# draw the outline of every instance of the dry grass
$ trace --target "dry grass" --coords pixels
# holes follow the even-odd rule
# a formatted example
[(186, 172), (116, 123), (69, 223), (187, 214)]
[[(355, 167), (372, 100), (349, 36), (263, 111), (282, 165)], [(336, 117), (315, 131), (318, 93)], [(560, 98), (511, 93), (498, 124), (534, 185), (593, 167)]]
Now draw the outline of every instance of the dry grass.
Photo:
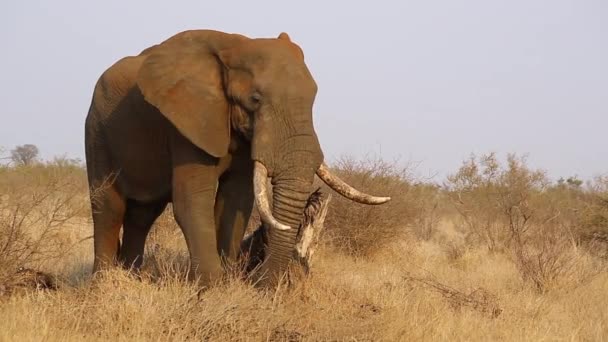
[[(185, 280), (187, 253), (183, 239), (168, 211), (158, 220), (148, 243), (144, 275), (139, 279), (123, 270), (113, 270), (94, 280), (89, 277), (92, 260), (92, 243), (90, 222), (79, 215), (68, 215), (57, 233), (62, 246), (74, 246), (66, 253), (58, 253), (52, 261), (32, 260), (27, 264), (57, 275), (58, 289), (53, 291), (31, 289), (0, 297), (0, 340), (15, 341), (42, 340), (214, 340), (280, 341), (319, 340), (384, 340), (479, 340), (604, 340), (608, 334), (608, 275), (605, 258), (578, 236), (590, 231), (603, 231), (602, 191), (597, 182), (588, 190), (524, 187), (511, 192), (539, 202), (529, 207), (535, 216), (527, 220), (528, 228), (521, 230), (521, 245), (509, 240), (509, 234), (495, 240), (497, 248), (489, 248), (486, 239), (471, 236), (485, 230), (463, 224), (463, 218), (446, 211), (452, 191), (412, 182), (411, 178), (396, 177), (391, 165), (385, 173), (361, 173), (362, 169), (345, 169), (341, 175), (368, 191), (381, 194), (386, 190), (398, 200), (390, 209), (360, 207), (342, 202), (332, 206), (327, 218), (327, 238), (333, 238), (319, 249), (310, 277), (291, 288), (281, 287), (273, 292), (261, 292), (235, 276), (203, 293)], [(12, 178), (11, 184), (29, 184), (34, 194), (44, 193), (51, 182), (33, 183), (33, 178)], [(510, 232), (512, 228), (504, 211), (496, 209), (495, 227)], [(41, 222), (22, 226), (25, 233), (35, 235), (45, 228)], [(555, 240), (540, 238), (565, 228), (571, 238)], [(48, 204), (32, 206), (32, 215), (49, 216)], [(548, 274), (541, 291), (526, 272), (533, 275)], [(561, 215), (544, 225), (544, 215), (558, 209)], [(467, 205), (476, 209), (476, 198), (493, 198), (469, 194)], [(535, 174), (520, 163), (521, 174)], [(421, 222), (429, 222), (430, 228), (416, 229)], [(566, 206), (578, 207), (576, 212), (564, 212)], [(29, 197), (22, 197), (18, 202), (32, 204)], [(531, 265), (532, 271), (523, 270), (522, 265)], [(487, 218), (470, 217), (486, 223)], [(351, 236), (353, 228), (363, 230)], [(80, 179), (74, 175), (60, 179)], [(496, 170), (510, 170), (508, 166)]]

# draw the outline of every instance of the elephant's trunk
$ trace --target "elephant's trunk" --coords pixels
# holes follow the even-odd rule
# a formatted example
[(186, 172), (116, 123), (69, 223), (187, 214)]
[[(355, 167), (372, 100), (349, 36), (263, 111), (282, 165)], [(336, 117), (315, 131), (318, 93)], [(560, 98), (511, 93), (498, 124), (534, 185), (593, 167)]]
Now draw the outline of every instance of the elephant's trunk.
[[(376, 198), (357, 191), (332, 174), (323, 163), (323, 155), (312, 122), (312, 98), (292, 95), (288, 104), (275, 103), (267, 106), (265, 111), (256, 118), (252, 143), (252, 158), (255, 162), (254, 177), (254, 189), (256, 202), (261, 218), (267, 229), (267, 246), (265, 250), (265, 259), (259, 273), (262, 277), (261, 282), (263, 286), (276, 284), (277, 280), (283, 275), (293, 257), (299, 227), (307, 200), (312, 191), (312, 185), (316, 174), (332, 187), (348, 198), (364, 203), (377, 204), (385, 202), (389, 198)], [(273, 189), (273, 204), (271, 210), (268, 198), (267, 182), (269, 175), (272, 179)], [(287, 114), (286, 108), (292, 108), (291, 112)]]
[(280, 278), (284, 274), (293, 258), (298, 230), (308, 198), (311, 192), (314, 178), (314, 171), (317, 167), (313, 156), (315, 152), (307, 151), (295, 151), (282, 158), (283, 162), (279, 168), (274, 168), (272, 175), (272, 210), (268, 200), (268, 171), (262, 162), (255, 162), (254, 177), (254, 188), (256, 203), (261, 218), (267, 228), (267, 246), (265, 252), (265, 260), (259, 272), (261, 286), (274, 286)]
[(296, 184), (290, 183), (286, 184), (278, 183), (274, 185), (273, 198), (273, 216), (281, 223), (290, 227), (290, 230), (269, 229), (268, 234), (268, 244), (265, 263), (262, 268), (262, 284), (275, 284), (284, 273), (292, 260), (298, 232), (298, 228), (301, 221), (305, 205), (310, 193), (310, 185), (306, 184)]

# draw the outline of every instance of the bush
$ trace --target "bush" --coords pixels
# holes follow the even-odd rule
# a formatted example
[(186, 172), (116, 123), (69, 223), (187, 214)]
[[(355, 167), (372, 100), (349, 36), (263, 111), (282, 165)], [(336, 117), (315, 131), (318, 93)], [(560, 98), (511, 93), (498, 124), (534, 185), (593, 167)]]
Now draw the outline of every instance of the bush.
[(462, 219), (463, 228), (469, 236), (472, 243), (484, 243), (490, 251), (509, 247), (515, 240), (521, 240), (533, 225), (547, 219), (539, 211), (538, 204), (544, 205), (541, 196), (549, 183), (544, 173), (537, 170), (531, 170), (526, 166), (525, 159), (512, 155), (508, 156), (506, 167), (500, 165), (495, 154), (491, 153), (478, 159), (474, 156), (464, 162), (461, 168), (455, 174), (448, 176), (448, 181), (445, 186), (449, 198)]
[[(350, 157), (341, 157), (331, 170), (349, 184), (360, 190), (373, 195), (391, 197), (391, 201), (383, 205), (371, 206), (356, 203), (336, 194), (332, 199), (325, 223), (327, 226), (326, 237), (332, 245), (349, 254), (356, 255), (366, 255), (382, 248), (406, 231), (408, 227), (416, 223), (422, 222), (423, 212), (422, 208), (431, 213), (436, 193), (435, 187), (422, 184), (416, 184), (408, 166), (399, 166), (397, 161), (388, 162), (378, 158), (370, 158), (358, 161)], [(333, 192), (325, 186), (325, 192)]]
[(508, 155), (506, 165), (502, 165), (492, 153), (478, 158), (474, 156), (464, 162), (458, 172), (448, 177), (446, 188), (448, 195), (461, 218), (461, 228), (468, 237), (469, 243), (485, 245), (490, 251), (505, 251), (511, 255), (523, 278), (532, 282), (539, 291), (544, 291), (560, 276), (567, 271), (571, 264), (570, 259), (566, 254), (574, 239), (573, 232), (577, 224), (576, 208), (571, 208), (572, 203), (581, 206), (580, 194), (563, 188), (549, 186), (550, 182), (543, 171), (530, 169), (526, 163), (526, 159), (512, 154)]

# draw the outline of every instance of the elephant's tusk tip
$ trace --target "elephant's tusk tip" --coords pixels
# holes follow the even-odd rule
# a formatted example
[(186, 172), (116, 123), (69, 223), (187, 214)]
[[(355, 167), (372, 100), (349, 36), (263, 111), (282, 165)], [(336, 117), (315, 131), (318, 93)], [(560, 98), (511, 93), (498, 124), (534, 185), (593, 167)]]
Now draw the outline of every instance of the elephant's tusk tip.
[(377, 205), (385, 203), (391, 200), (391, 197), (378, 197), (363, 193), (354, 188), (335, 175), (333, 175), (325, 163), (321, 163), (316, 172), (317, 176), (327, 184), (331, 188), (343, 196), (353, 201), (364, 204), (371, 205)]
[(373, 204), (383, 204), (391, 200), (391, 197), (378, 197), (374, 198)]

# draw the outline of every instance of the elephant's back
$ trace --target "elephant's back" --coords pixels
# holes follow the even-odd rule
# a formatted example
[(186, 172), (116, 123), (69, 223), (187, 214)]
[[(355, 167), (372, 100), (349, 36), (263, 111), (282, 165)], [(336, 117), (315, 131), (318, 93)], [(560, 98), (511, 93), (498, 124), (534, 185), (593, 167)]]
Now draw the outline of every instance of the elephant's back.
[(136, 83), (137, 73), (145, 57), (140, 56), (122, 58), (103, 73), (96, 87), (92, 108), (88, 116), (96, 116), (91, 120), (87, 119), (87, 124), (95, 125), (100, 147), (107, 154), (110, 169), (118, 174), (117, 182), (120, 192), (129, 198), (142, 201), (154, 200), (164, 196), (170, 191), (171, 175), (170, 155), (168, 149), (168, 127), (167, 122), (157, 109), (145, 101)]
[(95, 111), (94, 115), (103, 116), (109, 116), (112, 112), (129, 92), (136, 86), (136, 80), (137, 74), (146, 56), (129, 56), (119, 60), (103, 72), (96, 84), (93, 97), (92, 107)]

